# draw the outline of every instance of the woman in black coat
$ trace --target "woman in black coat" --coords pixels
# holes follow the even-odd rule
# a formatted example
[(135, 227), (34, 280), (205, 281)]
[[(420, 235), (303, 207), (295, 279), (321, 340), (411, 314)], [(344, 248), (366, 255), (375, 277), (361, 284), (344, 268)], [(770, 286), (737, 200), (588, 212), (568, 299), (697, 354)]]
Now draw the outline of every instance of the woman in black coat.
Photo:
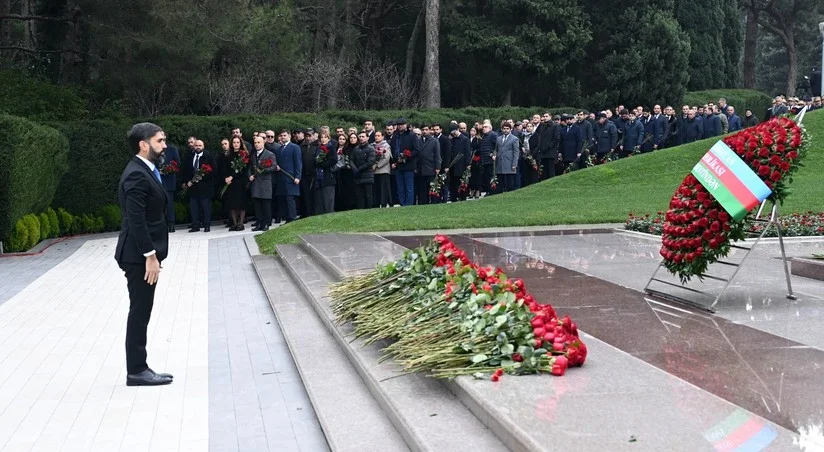
[[(233, 137), (231, 143), (231, 150), (229, 155), (225, 157), (227, 161), (226, 164), (219, 165), (221, 172), (221, 177), (228, 186), (223, 196), (222, 200), (224, 204), (229, 211), (231, 216), (231, 222), (230, 231), (240, 231), (245, 229), (244, 225), (246, 213), (246, 189), (244, 181), (248, 179), (245, 176), (249, 167), (249, 153), (243, 141), (238, 137)], [(232, 167), (232, 162), (235, 162), (235, 168)]]
[(335, 168), (338, 162), (338, 155), (329, 134), (324, 132), (320, 135), (319, 142), (320, 143), (315, 152), (315, 181), (312, 188), (313, 192), (315, 210), (316, 214), (333, 213), (335, 205), (336, 185)]
[(470, 135), (470, 149), (472, 153), (470, 175), (470, 184), (471, 197), (478, 198), (482, 187), (482, 173), (481, 158), (479, 154), (479, 149), (481, 141), (481, 136), (478, 127), (474, 127), (469, 129)]
[(354, 178), (351, 166), (351, 157), (354, 149), (357, 145), (357, 135), (353, 133), (348, 136), (339, 136), (338, 158), (339, 160), (337, 167), (337, 192), (335, 210), (339, 212), (349, 210), (355, 208), (355, 199), (354, 195), (355, 189)]
[(375, 147), (368, 142), (368, 136), (365, 132), (361, 132), (358, 138), (359, 144), (353, 148), (351, 158), (351, 167), (353, 172), (355, 188), (355, 203), (357, 209), (369, 208), (373, 207), (373, 192), (374, 176), (373, 169), (376, 159)]

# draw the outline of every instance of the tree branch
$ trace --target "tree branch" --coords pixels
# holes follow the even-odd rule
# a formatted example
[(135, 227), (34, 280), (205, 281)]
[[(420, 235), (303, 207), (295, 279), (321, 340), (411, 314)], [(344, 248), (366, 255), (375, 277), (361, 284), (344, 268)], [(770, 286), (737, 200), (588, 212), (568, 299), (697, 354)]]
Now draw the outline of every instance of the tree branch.
[(758, 21), (759, 25), (760, 25), (770, 32), (776, 35), (786, 46), (789, 40), (787, 36), (783, 30), (772, 24), (767, 20), (759, 16)]
[(89, 55), (86, 53), (70, 49), (52, 50), (44, 50), (30, 49), (25, 47), (19, 46), (0, 46), (0, 50), (16, 50), (36, 54), (55, 54), (70, 53), (85, 56)]
[(76, 18), (58, 17), (49, 16), (33, 15), (5, 14), (7, 15), (0, 15), (0, 20), (8, 19), (9, 20), (20, 20), (24, 21), (33, 20), (45, 21), (54, 22), (74, 22), (77, 20)]

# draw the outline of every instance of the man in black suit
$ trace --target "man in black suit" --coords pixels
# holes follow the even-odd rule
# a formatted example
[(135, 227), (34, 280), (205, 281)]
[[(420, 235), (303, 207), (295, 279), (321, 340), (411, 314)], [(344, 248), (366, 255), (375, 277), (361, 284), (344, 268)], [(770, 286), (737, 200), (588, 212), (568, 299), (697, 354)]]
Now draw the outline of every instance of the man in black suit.
[(156, 285), (160, 271), (160, 264), (168, 253), (168, 232), (166, 218), (167, 195), (157, 166), (162, 160), (167, 138), (161, 128), (152, 123), (140, 123), (133, 126), (128, 135), (129, 146), (136, 155), (127, 165), (120, 178), (118, 194), (122, 217), (122, 224), (115, 252), (115, 258), (126, 277), (130, 301), (125, 344), (126, 352), (128, 386), (163, 385), (171, 383), (173, 379), (171, 374), (155, 373), (148, 365), (146, 359), (147, 327), (150, 319)]
[(183, 162), (184, 173), (183, 180), (185, 180), (184, 187), (188, 187), (188, 191), (190, 207), (190, 214), (192, 221), (192, 225), (189, 232), (199, 232), (202, 225), (204, 232), (210, 232), (211, 214), (213, 187), (213, 174), (208, 174), (204, 175), (200, 181), (195, 181), (194, 179), (198, 170), (207, 165), (212, 168), (212, 173), (214, 169), (214, 160), (205, 152), (202, 140), (197, 140), (194, 152), (187, 161)]

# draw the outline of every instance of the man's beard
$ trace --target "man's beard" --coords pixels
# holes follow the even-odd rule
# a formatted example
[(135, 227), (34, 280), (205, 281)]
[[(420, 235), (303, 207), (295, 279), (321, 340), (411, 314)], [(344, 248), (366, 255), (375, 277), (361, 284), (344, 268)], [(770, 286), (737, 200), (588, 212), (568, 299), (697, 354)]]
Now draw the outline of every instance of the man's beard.
[(150, 145), (150, 151), (148, 154), (148, 159), (157, 167), (162, 166), (165, 161), (165, 152), (162, 148), (158, 151)]

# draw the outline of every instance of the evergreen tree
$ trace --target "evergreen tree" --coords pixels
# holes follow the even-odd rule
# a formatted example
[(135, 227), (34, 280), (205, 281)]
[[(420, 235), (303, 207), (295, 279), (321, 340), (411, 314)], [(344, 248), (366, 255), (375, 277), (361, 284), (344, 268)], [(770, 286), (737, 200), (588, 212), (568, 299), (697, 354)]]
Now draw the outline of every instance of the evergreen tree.
[(673, 17), (674, 0), (639, 0), (629, 5), (617, 2), (602, 3), (596, 0), (586, 0), (591, 16), (594, 39), (587, 48), (588, 64), (578, 65), (576, 73), (588, 105), (601, 108), (628, 102), (639, 103), (650, 106), (659, 103), (677, 103), (681, 101), (688, 81), (688, 56), (690, 52), (689, 40)]
[(736, 88), (740, 86), (742, 73), (741, 68), (742, 46), (744, 34), (741, 15), (738, 6), (738, 0), (723, 0), (722, 7), (724, 14), (724, 23), (721, 36), (724, 54), (725, 78), (722, 88)]
[(678, 1), (675, 8), (675, 16), (681, 27), (689, 37), (691, 48), (689, 62), (689, 77), (688, 89), (692, 91), (710, 89), (723, 88), (727, 81), (726, 72), (725, 53), (722, 37), (725, 24), (725, 15), (722, 2), (715, 0)]

